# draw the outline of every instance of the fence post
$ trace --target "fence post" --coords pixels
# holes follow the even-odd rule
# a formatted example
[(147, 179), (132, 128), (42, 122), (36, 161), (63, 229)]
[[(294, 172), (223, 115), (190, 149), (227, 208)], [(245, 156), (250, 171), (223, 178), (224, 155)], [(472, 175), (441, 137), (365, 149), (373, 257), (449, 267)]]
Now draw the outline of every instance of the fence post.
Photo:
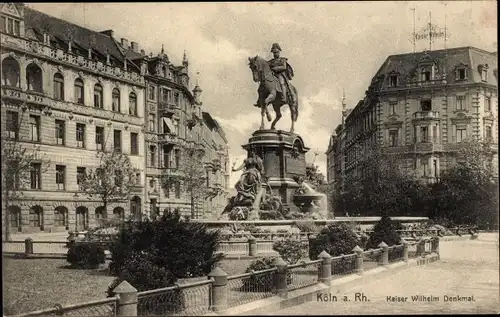
[(25, 239), (25, 255), (32, 255), (33, 253), (33, 242), (32, 238), (29, 237)]
[(218, 312), (227, 309), (228, 303), (228, 292), (227, 287), (228, 281), (227, 277), (228, 277), (227, 273), (223, 271), (220, 267), (216, 266), (209, 274), (208, 277), (214, 280), (213, 286), (211, 290), (212, 308), (213, 311)]
[(363, 274), (364, 269), (363, 266), (363, 254), (364, 250), (362, 249), (357, 245), (351, 250), (356, 253), (356, 273), (359, 274)]
[(457, 228), (456, 231), (457, 236), (461, 236), (460, 229), (461, 228)]
[(287, 294), (287, 281), (288, 269), (287, 264), (281, 257), (277, 257), (274, 261), (273, 265), (277, 268), (275, 276), (275, 284), (277, 295), (286, 298)]
[(425, 240), (423, 239), (419, 239), (417, 242), (416, 251), (416, 255), (419, 256), (424, 256), (425, 252)]
[(438, 260), (439, 258), (439, 252), (440, 254), (439, 250), (440, 238), (438, 237), (437, 236), (434, 240), (432, 251), (433, 252), (437, 254), (438, 256)]
[(256, 256), (257, 254), (257, 242), (256, 238), (252, 235), (248, 238), (249, 250), (249, 256)]
[(409, 256), (409, 252), (408, 254), (409, 249), (409, 245), (407, 241), (403, 238), (402, 238), (400, 242), (403, 246), (403, 260), (404, 262), (408, 262)]
[(389, 252), (388, 245), (384, 242), (383, 241), (377, 246), (380, 248), (382, 248), (383, 252), (381, 256), (381, 265), (384, 266), (388, 265), (389, 263), (388, 258)]
[(318, 279), (319, 282), (325, 284), (325, 285), (329, 285), (331, 284), (332, 264), (332, 256), (325, 251), (323, 251), (318, 255), (318, 259), (323, 260), (320, 264)]
[(130, 284), (126, 281), (122, 281), (113, 291), (119, 297), (118, 301), (117, 310), (117, 316), (137, 316), (138, 297), (138, 293), (136, 289)]

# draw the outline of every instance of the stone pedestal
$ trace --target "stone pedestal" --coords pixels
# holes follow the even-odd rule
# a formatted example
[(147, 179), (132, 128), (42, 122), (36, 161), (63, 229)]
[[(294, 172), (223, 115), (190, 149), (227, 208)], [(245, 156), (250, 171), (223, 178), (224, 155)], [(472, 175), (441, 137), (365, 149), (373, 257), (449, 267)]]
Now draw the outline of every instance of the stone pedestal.
[(247, 144), (242, 146), (245, 150), (249, 151), (253, 149), (263, 160), (265, 177), (268, 177), (269, 184), (274, 195), (280, 196), (284, 207), (296, 212), (300, 209), (294, 205), (293, 200), (294, 193), (300, 186), (294, 179), (295, 176), (305, 178), (306, 172), (306, 167), (305, 154), (310, 150), (305, 146), (301, 137), (296, 134), (280, 130), (257, 130), (252, 135)]

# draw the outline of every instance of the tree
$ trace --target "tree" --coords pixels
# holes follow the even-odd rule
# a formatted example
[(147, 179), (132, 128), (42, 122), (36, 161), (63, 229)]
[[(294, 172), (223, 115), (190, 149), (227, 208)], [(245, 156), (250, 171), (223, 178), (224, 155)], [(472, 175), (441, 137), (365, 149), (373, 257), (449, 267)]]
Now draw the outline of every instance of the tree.
[(30, 182), (32, 168), (35, 168), (34, 164), (38, 164), (39, 176), (50, 167), (50, 161), (46, 158), (45, 154), (40, 152), (40, 147), (36, 145), (30, 148), (31, 143), (24, 143), (22, 137), (19, 132), (24, 116), (24, 111), (19, 118), (10, 118), (14, 121), (6, 123), (7, 129), (3, 133), (1, 140), (2, 184), (2, 194), (5, 228), (5, 239), (10, 241), (10, 212), (9, 208), (14, 201), (24, 196), (23, 191)]
[(198, 208), (212, 192), (207, 185), (207, 170), (206, 165), (203, 161), (204, 156), (202, 151), (193, 147), (185, 147), (182, 159), (179, 160), (179, 166), (166, 172), (162, 176), (162, 187), (168, 189), (172, 186), (183, 186), (185, 191), (189, 194), (191, 210), (191, 218), (195, 219), (198, 215), (197, 212)]
[(459, 147), (456, 154), (457, 163), (443, 172), (439, 181), (431, 186), (432, 199), (429, 202), (429, 217), (439, 222), (450, 222), (453, 224), (495, 224), (498, 220), (498, 179), (494, 172), (494, 168), (492, 165), (493, 153), (489, 144), (476, 141), (465, 141), (460, 143)]
[(382, 242), (386, 243), (389, 246), (397, 245), (401, 242), (401, 238), (397, 230), (402, 230), (402, 224), (398, 222), (394, 221), (386, 214), (384, 214), (379, 221), (374, 225), (373, 231), (370, 235), (367, 243), (366, 248), (373, 249), (377, 249), (379, 244)]
[(101, 201), (103, 205), (104, 213), (107, 214), (107, 205), (114, 203), (121, 202), (127, 199), (135, 183), (135, 170), (131, 165), (130, 158), (119, 151), (99, 151), (97, 155), (99, 162), (98, 166), (93, 169), (87, 170), (85, 174), (79, 175), (80, 189), (83, 193), (89, 197), (98, 197)]

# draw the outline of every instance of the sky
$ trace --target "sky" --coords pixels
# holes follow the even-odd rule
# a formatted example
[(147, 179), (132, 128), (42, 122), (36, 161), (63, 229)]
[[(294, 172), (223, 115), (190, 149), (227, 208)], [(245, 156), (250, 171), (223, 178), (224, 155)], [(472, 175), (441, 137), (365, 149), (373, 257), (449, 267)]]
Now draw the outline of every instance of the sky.
[[(239, 165), (247, 154), (241, 147), (260, 125), (260, 110), (252, 106), (257, 98), (257, 83), (253, 82), (247, 58), (258, 55), (268, 59), (272, 57), (270, 50), (272, 43), (278, 42), (282, 49), (282, 56), (287, 57), (295, 72), (292, 82), (299, 92), (299, 115), (295, 129), (311, 149), (305, 158), (310, 163), (314, 162), (326, 176), (326, 151), (330, 135), (341, 120), (342, 96), (345, 92), (347, 108), (354, 107), (364, 94), (375, 73), (389, 55), (412, 52), (413, 8), (415, 9), (415, 27), (417, 31), (427, 25), (431, 11), (431, 22), (443, 28), (447, 25), (447, 47), (473, 46), (490, 51), (497, 51), (497, 1), (414, 1), (273, 2), (146, 3), (29, 3), (29, 7), (97, 31), (113, 29), (118, 42), (122, 38), (137, 42), (147, 53), (159, 54), (162, 44), (171, 62), (179, 66), (185, 49), (190, 63), (191, 89), (198, 82), (203, 91), (202, 96), (203, 106), (223, 127), (229, 142), (231, 161)], [(288, 130), (291, 122), (290, 114), (285, 105), (282, 118), (277, 125), (277, 129)], [(416, 42), (417, 52), (429, 48), (429, 42)], [(444, 41), (437, 38), (432, 49), (444, 49)], [(232, 187), (240, 175), (234, 172), (230, 182)]]

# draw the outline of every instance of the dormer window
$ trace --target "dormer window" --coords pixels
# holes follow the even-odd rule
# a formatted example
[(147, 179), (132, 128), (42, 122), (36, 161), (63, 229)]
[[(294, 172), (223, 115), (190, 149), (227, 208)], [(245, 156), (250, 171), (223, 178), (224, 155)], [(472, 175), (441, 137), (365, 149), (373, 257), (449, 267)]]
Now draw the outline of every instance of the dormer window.
[(466, 80), (467, 78), (467, 72), (466, 68), (460, 68), (456, 70), (456, 80), (459, 81)]
[(397, 87), (398, 85), (398, 75), (396, 74), (391, 74), (389, 77), (389, 87)]
[(2, 16), (1, 18), (0, 31), (3, 32), (14, 35), (19, 36), (20, 36), (20, 21), (9, 17)]
[(486, 82), (487, 82), (488, 78), (487, 79), (488, 71), (487, 73), (488, 67), (488, 65), (486, 64), (481, 64), (483, 65), (479, 65), (478, 70), (480, 74), (481, 78), (481, 81)]

